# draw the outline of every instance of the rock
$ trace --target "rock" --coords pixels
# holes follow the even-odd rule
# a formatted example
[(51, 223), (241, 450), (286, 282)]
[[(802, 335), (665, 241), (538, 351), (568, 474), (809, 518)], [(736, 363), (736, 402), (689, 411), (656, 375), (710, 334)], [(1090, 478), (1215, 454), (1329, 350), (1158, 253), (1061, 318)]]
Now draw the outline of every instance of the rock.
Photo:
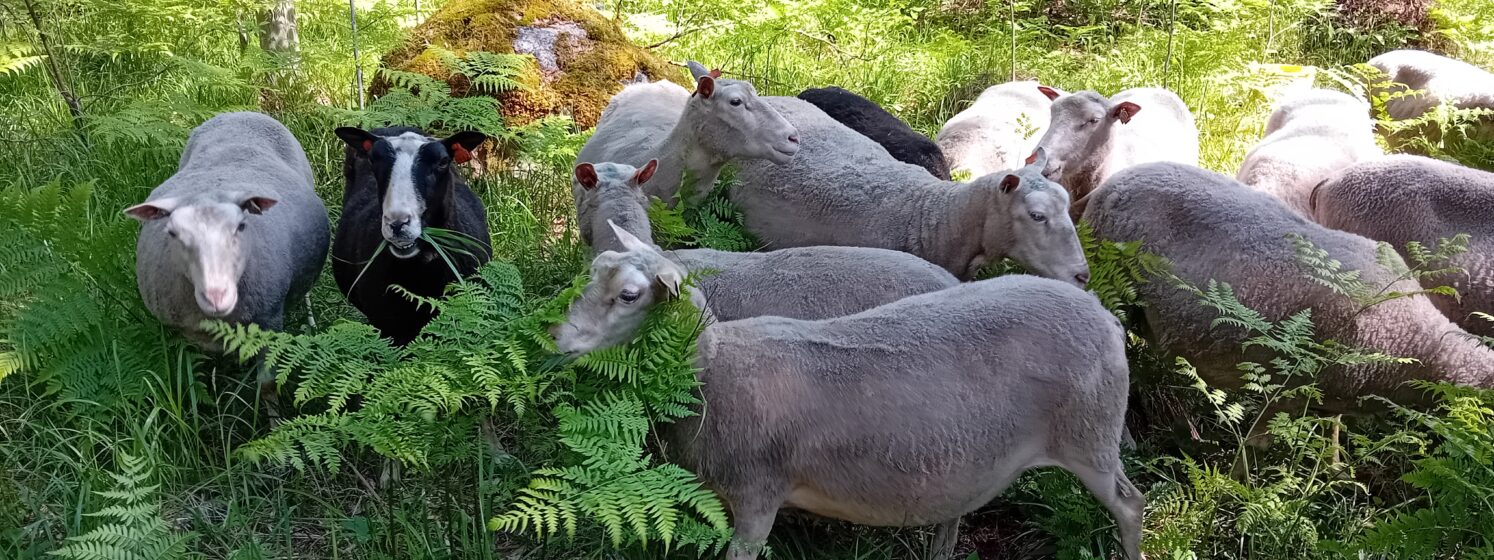
[[(631, 43), (617, 23), (606, 18), (593, 7), (574, 0), (452, 0), (413, 30), (407, 42), (384, 57), (387, 68), (418, 73), (449, 83), (454, 96), (487, 95), (498, 98), (506, 124), (518, 126), (552, 114), (570, 115), (581, 128), (593, 127), (610, 97), (640, 70), (653, 79), (670, 79), (690, 88), (686, 71)], [(494, 94), (474, 90), (466, 77), (450, 72), (433, 46), (461, 55), (473, 51), (528, 54), (534, 58), (518, 78), (525, 89)], [(375, 97), (389, 90), (390, 84), (380, 77), (370, 88)]]

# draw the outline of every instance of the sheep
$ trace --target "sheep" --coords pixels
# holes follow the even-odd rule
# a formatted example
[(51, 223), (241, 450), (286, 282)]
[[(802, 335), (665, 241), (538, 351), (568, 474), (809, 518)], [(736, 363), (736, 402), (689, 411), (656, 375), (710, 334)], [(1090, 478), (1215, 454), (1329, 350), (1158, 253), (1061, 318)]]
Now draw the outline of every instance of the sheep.
[(1396, 155), (1353, 165), (1334, 175), (1317, 187), (1312, 196), (1312, 216), (1319, 224), (1391, 244), (1405, 256), (1407, 242), (1415, 241), (1429, 247), (1441, 240), (1463, 233), (1470, 234), (1469, 251), (1453, 258), (1449, 264), (1461, 268), (1464, 272), (1437, 278), (1429, 284), (1451, 286), (1459, 292), (1461, 299), (1437, 295), (1431, 300), (1448, 318), (1473, 334), (1494, 337), (1494, 323), (1472, 315), (1474, 311), (1494, 315), (1494, 225), (1489, 218), (1494, 215), (1494, 174), (1423, 157)]
[(946, 158), (952, 171), (963, 172), (974, 178), (1009, 169), (1020, 168), (1048, 127), (1052, 102), (1068, 93), (1031, 81), (1019, 81), (996, 85), (986, 89), (970, 106), (953, 117), (938, 132), (936, 139)]
[[(1357, 398), (1371, 394), (1414, 405), (1426, 395), (1402, 383), (1416, 378), (1484, 387), (1494, 386), (1494, 351), (1483, 347), (1443, 316), (1424, 295), (1400, 298), (1364, 308), (1307, 276), (1287, 235), (1298, 234), (1350, 270), (1358, 270), (1369, 287), (1413, 293), (1421, 288), (1415, 280), (1397, 279), (1377, 263), (1377, 243), (1354, 234), (1327, 229), (1298, 215), (1273, 196), (1250, 189), (1222, 175), (1174, 162), (1157, 162), (1124, 170), (1095, 192), (1085, 215), (1100, 240), (1121, 242), (1142, 241), (1143, 249), (1170, 260), (1173, 275), (1200, 289), (1211, 279), (1231, 285), (1239, 301), (1272, 322), (1309, 308), (1319, 338), (1419, 360), (1411, 364), (1379, 363), (1329, 367), (1316, 380), (1325, 397), (1321, 407), (1331, 412), (1355, 412)], [(1162, 278), (1140, 286), (1146, 320), (1160, 347), (1188, 359), (1211, 384), (1237, 388), (1242, 382), (1237, 364), (1246, 360), (1264, 364), (1274, 356), (1264, 348), (1241, 349), (1246, 334), (1242, 329), (1214, 325), (1217, 313), (1200, 304), (1195, 294)]]
[(697, 63), (691, 62), (689, 66), (696, 82), (696, 91), (691, 93), (671, 82), (636, 83), (625, 87), (613, 97), (601, 115), (596, 130), (578, 154), (578, 161), (623, 163), (637, 167), (656, 157), (662, 180), (652, 182), (648, 193), (673, 206), (678, 202), (677, 195), (686, 172), (694, 183), (695, 193), (686, 193), (686, 198), (709, 194), (723, 165), (734, 159), (764, 160), (783, 165), (791, 160), (800, 147), (797, 131), (774, 110), (760, 99), (750, 82), (720, 78), (718, 72), (707, 71)]
[(1413, 119), (1446, 101), (1459, 109), (1474, 108), (1494, 109), (1494, 74), (1462, 61), (1419, 50), (1395, 50), (1373, 57), (1368, 64), (1385, 73), (1392, 84), (1401, 84), (1406, 87), (1392, 85), (1386, 92), (1400, 92), (1419, 89), (1422, 93), (1388, 100), (1385, 107), (1389, 117), (1396, 120)]
[[(482, 133), (467, 131), (442, 139), (431, 138), (419, 129), (407, 127), (382, 128), (368, 131), (352, 127), (336, 128), (336, 135), (346, 143), (344, 166), (345, 187), (343, 208), (333, 245), (333, 272), (340, 290), (383, 336), (400, 346), (411, 342), (434, 316), (434, 310), (412, 301), (394, 286), (421, 297), (441, 297), (447, 285), (471, 273), (492, 257), (484, 207), (457, 171), (456, 166), (468, 162), (473, 151), (487, 138)], [(425, 228), (440, 228), (454, 232), (468, 242), (443, 256), (430, 244)]]
[(837, 122), (813, 105), (795, 98), (769, 98), (771, 104), (803, 133), (803, 148), (790, 164), (779, 166), (744, 161), (729, 197), (743, 213), (746, 228), (771, 248), (825, 245), (874, 247), (908, 252), (942, 267), (960, 279), (973, 279), (982, 267), (1009, 255), (1039, 275), (1083, 285), (1090, 274), (1067, 210), (1069, 201), (1063, 189), (1038, 175), (1039, 166), (989, 175), (966, 184), (938, 180), (919, 167), (893, 160), (881, 146)]
[[(1010, 275), (901, 299), (854, 315), (816, 320), (766, 316), (709, 324), (699, 337), (697, 358), (703, 413), (660, 428), (666, 457), (694, 471), (730, 508), (734, 532), (727, 559), (756, 559), (780, 508), (792, 507), (861, 524), (889, 526), (940, 524), (933, 546), (935, 558), (949, 558), (956, 540), (959, 518), (989, 502), (1029, 467), (1058, 466), (1073, 472), (1113, 515), (1127, 559), (1138, 560), (1144, 497), (1125, 476), (1119, 455), (1129, 378), (1123, 328), (1091, 295), (1063, 282), (1022, 275)], [(616, 277), (598, 297), (625, 297), (627, 293), (665, 293), (676, 288), (680, 271), (657, 277), (629, 274)]]
[(1109, 99), (1093, 91), (1083, 91), (1054, 101), (1049, 127), (1036, 146), (1047, 151), (1048, 160), (1042, 174), (1067, 188), (1073, 201), (1072, 215), (1077, 219), (1083, 212), (1087, 195), (1123, 169), (1148, 162), (1167, 161), (1197, 165), (1199, 157), (1198, 130), (1186, 105), (1172, 92), (1159, 88), (1135, 88), (1122, 91)]
[[(567, 321), (552, 330), (562, 351), (580, 353), (617, 344), (632, 338), (658, 299), (679, 291), (677, 287), (689, 271), (700, 273), (697, 305), (724, 321), (767, 315), (806, 319), (820, 319), (856, 313), (912, 295), (938, 291), (958, 284), (958, 280), (942, 269), (910, 254), (882, 249), (851, 247), (805, 247), (766, 252), (726, 252), (708, 249), (661, 251), (645, 239), (647, 218), (641, 206), (635, 205), (615, 216), (598, 215), (596, 229), (609, 232), (596, 238), (604, 249), (593, 261), (590, 282), (568, 312)], [(602, 203), (602, 208), (627, 208), (637, 187), (619, 180), (600, 186), (594, 196), (620, 199), (618, 204)], [(631, 230), (619, 223), (633, 224)]]
[(650, 198), (643, 188), (657, 170), (657, 160), (649, 160), (640, 170), (625, 164), (605, 162), (595, 164), (583, 162), (574, 168), (573, 192), (578, 216), (577, 224), (581, 240), (597, 253), (608, 250), (621, 250), (622, 246), (605, 223), (609, 219), (617, 221), (621, 227), (644, 239), (652, 240), (651, 224), (647, 214)]
[[(269, 330), (282, 330), (287, 305), (306, 296), (326, 262), (330, 229), (325, 206), (315, 192), (312, 171), (300, 143), (281, 123), (261, 113), (242, 112), (217, 115), (194, 129), (185, 146), (177, 172), (153, 190), (145, 202), (126, 208), (123, 213), (143, 223), (135, 250), (138, 290), (148, 310), (160, 321), (183, 332), (189, 340), (212, 351), (222, 351), (221, 345), (199, 325), (206, 319), (217, 319), (236, 324), (254, 324)], [(269, 368), (259, 368), (260, 390), (271, 398), (275, 390)]]
[(855, 131), (872, 139), (885, 148), (894, 159), (926, 168), (933, 176), (943, 180), (950, 180), (950, 168), (940, 146), (870, 100), (842, 88), (833, 86), (824, 88), (813, 88), (802, 91), (797, 97), (818, 107), (828, 115)]
[(1266, 136), (1246, 157), (1236, 177), (1243, 184), (1278, 197), (1297, 213), (1310, 217), (1309, 198), (1314, 187), (1331, 173), (1362, 160), (1384, 155), (1374, 138), (1374, 124), (1369, 117), (1369, 104), (1352, 96), (1332, 90), (1312, 89), (1286, 96), (1274, 109), (1266, 128)]

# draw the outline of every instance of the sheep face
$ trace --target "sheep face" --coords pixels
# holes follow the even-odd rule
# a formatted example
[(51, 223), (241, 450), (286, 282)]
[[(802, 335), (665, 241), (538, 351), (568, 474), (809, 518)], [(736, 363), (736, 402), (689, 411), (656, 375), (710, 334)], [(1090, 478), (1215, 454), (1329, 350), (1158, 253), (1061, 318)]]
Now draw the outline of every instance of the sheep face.
[(583, 240), (597, 251), (622, 248), (621, 242), (614, 237), (607, 222), (614, 220), (622, 228), (651, 239), (651, 229), (647, 214), (649, 199), (643, 188), (658, 168), (658, 160), (651, 160), (640, 169), (628, 165), (608, 162), (594, 164), (582, 162), (574, 168), (573, 193), (578, 193), (578, 220)]
[(1126, 125), (1140, 109), (1137, 104), (1127, 101), (1112, 105), (1106, 98), (1092, 91), (1085, 91), (1058, 98), (1052, 105), (1049, 127), (1037, 145), (1047, 153), (1047, 163), (1042, 170), (1043, 175), (1051, 180), (1067, 184), (1075, 177), (1092, 169), (1106, 155), (1101, 153), (1114, 125)]
[(685, 275), (684, 269), (666, 258), (662, 253), (609, 221), (609, 225), (625, 247), (625, 251), (605, 251), (593, 260), (590, 281), (579, 298), (568, 309), (565, 321), (550, 328), (559, 350), (565, 353), (575, 355), (624, 343), (633, 338), (655, 303), (669, 297), (677, 297)]
[(1069, 195), (1061, 186), (1043, 177), (1041, 171), (1047, 163), (1044, 150), (1038, 148), (1034, 162), (1012, 174), (999, 174), (983, 177), (980, 181), (998, 181), (1005, 211), (996, 213), (986, 226), (987, 246), (997, 245), (999, 239), (1006, 239), (1009, 247), (1005, 252), (1035, 274), (1085, 287), (1089, 278), (1089, 269), (1069, 211)]
[(748, 82), (717, 78), (707, 75), (697, 78), (697, 88), (690, 100), (687, 111), (698, 111), (696, 137), (704, 150), (722, 161), (736, 159), (764, 159), (780, 165), (787, 164), (800, 149), (798, 131), (774, 108), (758, 96), (753, 86)]
[(486, 139), (485, 135), (477, 132), (462, 132), (445, 139), (434, 139), (415, 132), (404, 132), (396, 136), (380, 136), (355, 128), (337, 128), (337, 134), (352, 148), (359, 158), (367, 161), (375, 177), (382, 206), (380, 233), (389, 246), (393, 255), (399, 258), (411, 258), (421, 253), (418, 243), (426, 223), (442, 223), (451, 196), (456, 171), (452, 165), (470, 161), (472, 151)]
[(185, 272), (193, 288), (195, 300), (202, 312), (210, 317), (224, 317), (232, 313), (238, 301), (238, 284), (245, 267), (245, 251), (241, 241), (245, 233), (251, 226), (250, 215), (258, 215), (276, 205), (275, 199), (231, 193), (226, 193), (203, 200), (184, 201), (170, 198), (152, 201), (128, 208), (125, 213), (151, 227), (164, 229), (169, 250), (165, 251), (170, 261), (161, 265)]

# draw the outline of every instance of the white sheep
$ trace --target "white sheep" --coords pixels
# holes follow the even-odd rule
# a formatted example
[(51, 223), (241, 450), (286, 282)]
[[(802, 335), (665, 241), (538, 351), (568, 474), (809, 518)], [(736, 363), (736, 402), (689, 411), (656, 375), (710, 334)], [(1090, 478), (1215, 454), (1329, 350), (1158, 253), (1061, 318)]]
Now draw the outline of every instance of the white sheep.
[[(146, 201), (123, 211), (143, 223), (137, 243), (136, 268), (139, 291), (147, 308), (163, 323), (181, 330), (191, 340), (215, 352), (221, 346), (199, 326), (203, 320), (218, 319), (237, 324), (252, 323), (271, 330), (282, 330), (286, 306), (303, 298), (319, 275), (326, 260), (330, 231), (326, 208), (314, 190), (312, 172), (300, 144), (288, 129), (272, 118), (257, 112), (219, 114), (196, 128), (187, 141), (177, 172), (152, 191)], [(268, 368), (261, 369), (261, 383), (267, 383)]]
[[(731, 513), (734, 533), (726, 558), (744, 560), (756, 559), (781, 508), (790, 507), (861, 524), (887, 526), (939, 524), (932, 558), (948, 558), (956, 542), (959, 518), (991, 501), (1028, 468), (1057, 465), (1073, 473), (1113, 515), (1127, 559), (1139, 560), (1144, 496), (1126, 477), (1119, 455), (1128, 391), (1124, 330), (1094, 297), (1064, 282), (1013, 274), (905, 298), (857, 314), (814, 321), (771, 316), (716, 323), (705, 328), (697, 342), (703, 413), (662, 427), (663, 454), (693, 471), (722, 498)], [(611, 295), (653, 289), (655, 278), (636, 278), (618, 283)]]
[(1354, 165), (1334, 175), (1320, 185), (1312, 195), (1312, 216), (1319, 224), (1388, 243), (1405, 255), (1407, 243), (1416, 241), (1429, 248), (1442, 239), (1465, 233), (1470, 235), (1469, 251), (1453, 257), (1448, 264), (1461, 268), (1464, 272), (1430, 280), (1430, 284), (1452, 286), (1461, 297), (1432, 296), (1432, 301), (1450, 319), (1474, 334), (1494, 337), (1494, 322), (1474, 316), (1474, 311), (1494, 315), (1494, 219), (1494, 174), (1428, 158), (1406, 155), (1395, 155)]
[(606, 199), (595, 204), (601, 211), (592, 214), (594, 249), (600, 252), (592, 263), (590, 283), (568, 312), (566, 322), (552, 330), (562, 351), (578, 353), (617, 344), (632, 338), (656, 302), (678, 292), (678, 287), (688, 272), (698, 273), (697, 305), (722, 321), (768, 315), (808, 319), (818, 319), (852, 314), (909, 296), (941, 290), (959, 282), (945, 270), (905, 252), (855, 247), (804, 247), (765, 252), (726, 252), (708, 249), (660, 250), (647, 239), (648, 218), (636, 196), (628, 166), (608, 163), (595, 165), (609, 170), (603, 177), (614, 177), (588, 192), (588, 197)]
[(1176, 94), (1162, 88), (1134, 88), (1123, 91), (1108, 99), (1093, 91), (1084, 91), (1066, 96), (1053, 103), (1049, 128), (1037, 145), (1048, 153), (1044, 175), (1064, 186), (1071, 193), (1074, 217), (1082, 215), (1087, 196), (1121, 170), (1143, 163), (1165, 161), (1197, 165), (1199, 157), (1199, 132), (1187, 107)]
[[(1407, 403), (1420, 403), (1426, 394), (1403, 383), (1414, 379), (1442, 381), (1481, 387), (1494, 387), (1494, 352), (1480, 345), (1440, 313), (1425, 296), (1399, 298), (1366, 308), (1308, 277), (1287, 234), (1298, 234), (1350, 270), (1358, 270), (1369, 288), (1411, 292), (1421, 289), (1417, 281), (1397, 278), (1376, 262), (1377, 243), (1353, 234), (1327, 229), (1298, 215), (1273, 196), (1250, 189), (1222, 175), (1175, 163), (1151, 163), (1123, 171), (1095, 192), (1084, 216), (1100, 239), (1120, 242), (1143, 241), (1143, 249), (1168, 259), (1176, 277), (1201, 289), (1212, 279), (1230, 285), (1240, 302), (1273, 322), (1310, 308), (1317, 338), (1415, 359), (1416, 363), (1377, 363), (1330, 367), (1315, 380), (1323, 394), (1325, 410), (1351, 413), (1361, 407), (1358, 398), (1372, 394)], [(1196, 295), (1160, 277), (1140, 287), (1146, 318), (1160, 347), (1188, 359), (1211, 384), (1237, 388), (1242, 382), (1238, 362), (1266, 363), (1276, 356), (1260, 346), (1244, 350), (1245, 330), (1215, 323), (1218, 312), (1201, 304)]]
[(1419, 50), (1395, 50), (1373, 57), (1368, 63), (1385, 73), (1393, 84), (1387, 91), (1392, 92), (1419, 90), (1423, 92), (1390, 100), (1385, 104), (1388, 116), (1396, 120), (1412, 119), (1445, 102), (1459, 108), (1477, 108), (1494, 109), (1494, 74), (1465, 62)]
[(710, 192), (723, 165), (732, 160), (764, 160), (779, 164), (787, 163), (799, 149), (797, 131), (772, 108), (761, 100), (750, 82), (721, 78), (692, 61), (689, 65), (696, 82), (696, 91), (692, 93), (671, 82), (633, 83), (614, 96), (602, 113), (595, 131), (578, 155), (578, 162), (615, 162), (640, 167), (651, 159), (658, 159), (659, 180), (650, 184), (649, 194), (674, 205), (683, 175), (688, 172), (695, 184), (696, 193), (686, 193), (686, 198)]
[(1383, 151), (1375, 141), (1374, 128), (1367, 103), (1350, 95), (1330, 90), (1312, 89), (1288, 95), (1274, 109), (1266, 128), (1266, 136), (1246, 157), (1236, 177), (1241, 183), (1280, 198), (1291, 210), (1310, 217), (1309, 198), (1314, 187), (1332, 173), (1359, 161), (1383, 155)]
[(1022, 167), (1024, 159), (1031, 154), (1048, 127), (1053, 101), (1068, 93), (1031, 81), (1017, 81), (992, 86), (983, 91), (972, 104), (945, 123), (936, 136), (936, 142), (943, 151), (951, 171), (967, 173), (972, 179), (1000, 171)]
[(940, 266), (961, 279), (972, 279), (983, 266), (1009, 256), (1039, 275), (1084, 285), (1089, 271), (1067, 210), (1070, 199), (1061, 187), (1041, 177), (1036, 166), (985, 176), (967, 184), (934, 179), (923, 167), (896, 161), (877, 143), (835, 121), (818, 108), (799, 99), (773, 97), (767, 101), (800, 130), (803, 142), (800, 154), (785, 166), (744, 161), (730, 197), (743, 213), (747, 229), (771, 248), (825, 245), (874, 247), (908, 252)]

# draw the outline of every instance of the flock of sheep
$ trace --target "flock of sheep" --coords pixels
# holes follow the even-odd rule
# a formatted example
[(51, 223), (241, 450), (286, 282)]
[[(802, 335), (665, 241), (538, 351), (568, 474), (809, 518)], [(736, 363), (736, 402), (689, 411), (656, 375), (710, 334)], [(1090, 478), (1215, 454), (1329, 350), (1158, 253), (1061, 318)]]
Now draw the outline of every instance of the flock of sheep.
[[(1370, 393), (1413, 404), (1422, 396), (1403, 384), (1412, 378), (1494, 387), (1494, 353), (1468, 334), (1494, 335), (1494, 324), (1474, 315), (1494, 310), (1494, 175), (1427, 158), (1384, 155), (1375, 142), (1369, 106), (1353, 97), (1324, 89), (1290, 94), (1277, 105), (1263, 138), (1233, 179), (1198, 168), (1198, 133), (1192, 115), (1175, 93), (1155, 88), (1070, 94), (1029, 81), (995, 85), (947, 124), (933, 143), (869, 101), (837, 87), (806, 91), (797, 98), (758, 96), (752, 85), (690, 63), (695, 90), (639, 76), (614, 97), (578, 158), (573, 185), (580, 237), (596, 251), (589, 283), (553, 332), (558, 349), (575, 355), (631, 340), (656, 301), (680, 296), (686, 276), (703, 272), (689, 296), (711, 319), (697, 346), (705, 414), (662, 428), (668, 452), (716, 491), (731, 510), (735, 533), (728, 558), (756, 559), (782, 507), (873, 525), (939, 524), (933, 554), (952, 554), (960, 516), (984, 505), (1029, 467), (1060, 466), (1074, 473), (1114, 516), (1126, 557), (1139, 559), (1144, 496), (1127, 480), (1119, 460), (1129, 382), (1124, 327), (1085, 290), (1090, 273), (1073, 223), (1082, 216), (1103, 240), (1134, 241), (1170, 261), (1176, 277), (1197, 287), (1214, 280), (1230, 284), (1241, 302), (1273, 320), (1310, 308), (1320, 336), (1416, 361), (1333, 366), (1319, 380), (1326, 409), (1352, 413)], [(325, 263), (330, 224), (299, 144), (281, 124), (259, 113), (217, 115), (193, 132), (175, 175), (126, 213), (142, 221), (137, 266), (142, 297), (155, 316), (211, 347), (198, 324), (208, 317), (281, 329), (286, 305), (303, 297)], [(490, 258), (484, 209), (456, 170), (485, 138), (469, 131), (438, 140), (411, 128), (337, 129), (347, 147), (343, 209), (332, 247), (337, 284), (370, 323), (398, 344), (410, 342), (432, 317), (405, 294), (431, 297)], [(1445, 278), (1463, 297), (1414, 296), (1365, 308), (1302, 273), (1290, 234), (1325, 251), (1374, 289), (1417, 292), (1421, 285), (1377, 266), (1377, 241), (1430, 243), (1462, 233), (1473, 236), (1460, 273)], [(1188, 359), (1211, 384), (1237, 385), (1240, 361), (1265, 361), (1263, 348), (1242, 349), (1243, 331), (1211, 327), (1215, 316), (1184, 286), (1155, 281), (1140, 287), (1149, 334), (1159, 346)], [(654, 245), (646, 209), (652, 196), (671, 203), (702, 197), (729, 161), (741, 167), (730, 195), (750, 231), (772, 251), (663, 250)], [(1395, 51), (1370, 62), (1421, 95), (1398, 95), (1390, 114), (1408, 119), (1439, 103), (1494, 107), (1494, 77), (1469, 65), (1419, 51)], [(982, 268), (1009, 256), (1033, 273), (970, 282)], [(433, 241), (466, 238), (471, 250), (442, 254)]]

